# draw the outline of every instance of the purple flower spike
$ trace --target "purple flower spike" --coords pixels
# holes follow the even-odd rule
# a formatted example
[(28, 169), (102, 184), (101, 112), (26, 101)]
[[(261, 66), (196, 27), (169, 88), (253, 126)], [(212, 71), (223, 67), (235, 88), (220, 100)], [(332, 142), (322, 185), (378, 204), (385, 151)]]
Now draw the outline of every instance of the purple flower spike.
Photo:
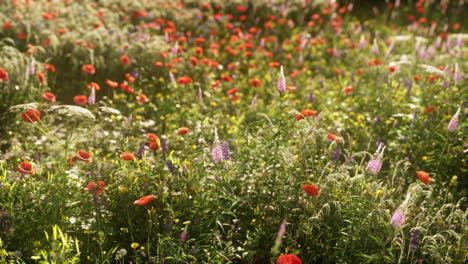
[(453, 117), (451, 119), (448, 125), (447, 129), (451, 132), (455, 131), (457, 128), (458, 127), (459, 115), (461, 108), (459, 107), (457, 111)]
[(390, 224), (395, 227), (401, 227), (404, 222), (406, 215), (401, 208), (398, 208), (393, 215), (390, 221)]
[(284, 93), (286, 90), (286, 82), (283, 70), (283, 66), (281, 66), (280, 71), (280, 72), (277, 83), (277, 88), (280, 93)]

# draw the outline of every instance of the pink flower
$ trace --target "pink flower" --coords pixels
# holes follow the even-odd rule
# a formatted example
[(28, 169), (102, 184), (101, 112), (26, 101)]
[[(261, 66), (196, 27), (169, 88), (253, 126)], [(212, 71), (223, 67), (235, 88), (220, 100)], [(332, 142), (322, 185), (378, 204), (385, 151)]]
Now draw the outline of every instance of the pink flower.
[(398, 208), (393, 215), (390, 221), (390, 224), (395, 227), (401, 227), (404, 222), (406, 215), (401, 208)]
[(461, 108), (459, 107), (457, 111), (453, 117), (451, 119), (448, 125), (447, 129), (451, 132), (455, 131), (457, 128), (458, 127), (459, 115)]

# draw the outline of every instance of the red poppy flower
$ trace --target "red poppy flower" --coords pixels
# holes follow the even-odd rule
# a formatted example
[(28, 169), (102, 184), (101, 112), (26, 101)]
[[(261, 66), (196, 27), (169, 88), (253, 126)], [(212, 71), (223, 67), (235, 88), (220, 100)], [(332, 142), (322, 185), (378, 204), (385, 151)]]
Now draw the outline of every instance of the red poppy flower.
[(34, 171), (35, 169), (33, 164), (29, 162), (22, 162), (18, 165), (17, 170), (20, 172), (26, 174), (34, 174)]
[(121, 89), (129, 93), (133, 93), (134, 92), (133, 88), (130, 87), (124, 83), (121, 83), (120, 86)]
[(120, 155), (121, 158), (125, 160), (135, 160), (135, 157), (133, 153), (127, 152), (122, 152)]
[(38, 81), (42, 84), (46, 83), (45, 82), (45, 78), (44, 73), (40, 72), (37, 73)]
[(87, 187), (88, 191), (94, 195), (98, 195), (102, 193), (103, 192), (105, 187), (105, 183), (102, 181), (94, 182), (92, 181), (88, 183)]
[(29, 122), (36, 122), (40, 120), (41, 116), (40, 111), (36, 109), (30, 109), (26, 111), (21, 113), (21, 117), (24, 121)]
[(341, 141), (341, 139), (337, 136), (329, 132), (327, 132), (328, 137), (329, 139), (338, 143), (342, 142)]
[(193, 82), (192, 78), (188, 77), (180, 77), (177, 79), (177, 83), (180, 84), (189, 84)]
[(4, 22), (4, 25), (3, 26), (5, 30), (10, 30), (11, 28), (11, 22)]
[(261, 86), (261, 84), (262, 84), (260, 80), (256, 78), (253, 79), (249, 81), (251, 82), (249, 82), (250, 84), (251, 85), (256, 88)]
[(232, 77), (231, 77), (228, 75), (224, 75), (220, 78), (223, 80), (227, 82), (231, 82), (233, 80)]
[(198, 64), (198, 58), (194, 56), (192, 56), (190, 60), (192, 65), (195, 66), (199, 65)]
[(44, 92), (42, 96), (43, 99), (47, 101), (54, 102), (56, 101), (56, 97), (53, 93), (49, 92)]
[(238, 90), (238, 88), (233, 88), (226, 91), (227, 96), (228, 95), (231, 95), (236, 93)]
[(295, 119), (297, 120), (301, 120), (305, 117), (310, 116), (315, 116), (317, 115), (317, 111), (310, 109), (303, 109), (300, 114), (296, 115)]
[(430, 178), (428, 173), (424, 171), (416, 171), (417, 176), (421, 182), (422, 182), (426, 185), (428, 185), (431, 179), (432, 178)]
[(189, 128), (185, 127), (181, 127), (178, 129), (178, 133), (179, 135), (183, 135), (187, 134), (190, 130)]
[(73, 158), (71, 157), (67, 157), (67, 159), (66, 159), (69, 164), (70, 167), (73, 166)]
[(51, 64), (45, 64), (45, 70), (49, 72), (55, 72), (56, 70), (56, 68)]
[(277, 261), (277, 264), (302, 264), (302, 260), (295, 255), (293, 254), (287, 254), (280, 256)]
[(427, 107), (424, 111), (424, 113), (429, 113), (435, 110), (435, 106), (431, 106)]
[(150, 142), (155, 142), (159, 141), (159, 137), (156, 134), (152, 133), (147, 133), (147, 141)]
[(120, 62), (124, 65), (128, 65), (133, 61), (126, 55), (122, 55), (122, 57), (120, 57)]
[(6, 82), (8, 79), (8, 73), (4, 68), (0, 68), (0, 79), (4, 82)]
[(312, 185), (305, 184), (302, 186), (302, 190), (304, 190), (308, 195), (313, 196), (319, 196), (320, 194), (318, 190), (318, 188), (317, 186), (312, 184)]
[(95, 69), (92, 65), (88, 64), (86, 64), (82, 66), (82, 71), (83, 71), (91, 75), (95, 74)]
[(143, 104), (149, 101), (148, 100), (148, 99), (146, 95), (142, 93), (140, 95), (136, 96), (136, 98), (139, 104)]
[(134, 204), (143, 205), (145, 205), (152, 201), (155, 197), (155, 195), (147, 195), (149, 196), (145, 196), (135, 201)]
[(127, 73), (126, 72), (125, 77), (129, 83), (134, 83), (135, 81), (135, 79), (131, 74)]
[(77, 95), (79, 96), (75, 96), (73, 99), (74, 102), (78, 105), (83, 105), (87, 104), (87, 97), (84, 95)]
[(84, 150), (79, 150), (75, 156), (77, 159), (85, 162), (90, 163), (92, 160), (92, 158), (90, 154)]
[(115, 82), (111, 80), (107, 79), (106, 78), (105, 82), (107, 85), (113, 88), (117, 88), (119, 86), (118, 82)]
[(297, 90), (296, 86), (294, 86), (286, 85), (286, 90), (289, 91), (293, 92)]
[(343, 90), (344, 93), (348, 94), (352, 93), (353, 89), (353, 87), (351, 86), (349, 86), (344, 89)]
[(99, 84), (96, 83), (96, 82), (92, 82), (86, 87), (91, 90), (94, 88), (95, 91), (99, 91), (101, 89)]

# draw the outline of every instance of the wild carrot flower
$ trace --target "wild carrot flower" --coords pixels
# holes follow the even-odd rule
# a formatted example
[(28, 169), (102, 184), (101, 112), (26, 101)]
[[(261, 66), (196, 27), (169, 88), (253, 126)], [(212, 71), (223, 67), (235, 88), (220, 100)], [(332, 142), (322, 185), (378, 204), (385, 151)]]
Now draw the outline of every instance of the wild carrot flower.
[(21, 113), (21, 117), (24, 121), (29, 122), (36, 122), (40, 120), (41, 116), (40, 111), (39, 111), (36, 109), (30, 109), (26, 111)]
[(145, 205), (152, 201), (155, 197), (155, 195), (147, 195), (149, 196), (145, 196), (135, 201), (133, 204), (144, 205)]
[(447, 129), (451, 132), (455, 131), (457, 128), (458, 127), (459, 115), (461, 108), (459, 107), (457, 111), (453, 117), (451, 119), (448, 125)]
[(90, 163), (92, 160), (92, 158), (90, 154), (84, 150), (79, 150), (75, 156), (77, 159), (85, 162)]
[(385, 149), (385, 147), (382, 143), (380, 143), (377, 150), (371, 159), (368, 163), (366, 169), (369, 173), (374, 174), (379, 173), (381, 169), (382, 165), (383, 154)]
[(277, 264), (302, 264), (302, 260), (295, 255), (293, 254), (287, 254), (280, 256), (277, 260)]
[(280, 72), (277, 83), (277, 88), (280, 93), (284, 93), (286, 90), (286, 82), (283, 70), (283, 66), (281, 66), (280, 71)]
[(29, 162), (22, 162), (18, 165), (17, 170), (20, 172), (26, 174), (34, 174), (35, 170), (35, 168), (33, 164)]

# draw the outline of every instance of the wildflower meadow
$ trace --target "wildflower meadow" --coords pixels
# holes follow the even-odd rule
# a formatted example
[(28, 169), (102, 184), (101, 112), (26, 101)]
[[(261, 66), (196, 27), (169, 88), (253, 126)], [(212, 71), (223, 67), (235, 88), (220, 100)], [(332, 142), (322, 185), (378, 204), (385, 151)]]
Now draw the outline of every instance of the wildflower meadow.
[(185, 264), (208, 263), (254, 264), (363, 263), (468, 263), (467, 155), (466, 120), (468, 100), (468, 6), (464, 0), (342, 0), (0, 0), (0, 263), (124, 263)]

